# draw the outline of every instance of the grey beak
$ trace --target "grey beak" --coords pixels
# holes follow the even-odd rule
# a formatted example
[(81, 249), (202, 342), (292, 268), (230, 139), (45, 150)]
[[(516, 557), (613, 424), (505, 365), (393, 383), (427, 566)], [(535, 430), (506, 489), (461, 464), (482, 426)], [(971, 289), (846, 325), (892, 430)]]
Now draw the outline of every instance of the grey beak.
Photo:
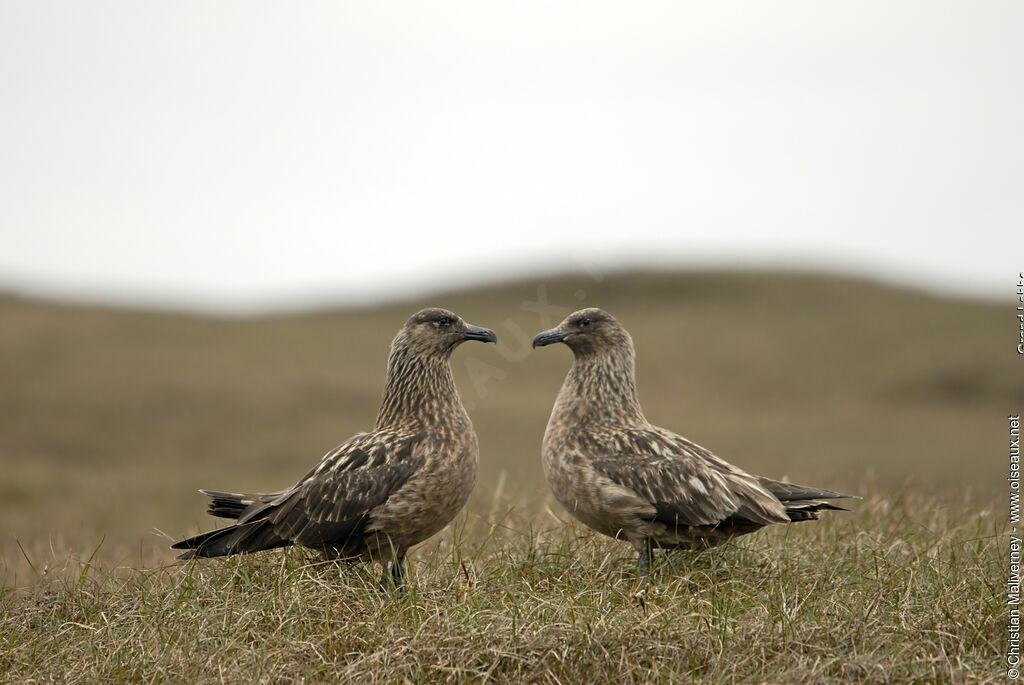
[(535, 348), (565, 341), (566, 334), (561, 331), (557, 328), (552, 328), (536, 335), (532, 342), (532, 347)]
[(493, 330), (469, 324), (466, 324), (466, 330), (462, 333), (464, 340), (475, 340), (484, 342), (497, 343), (497, 337)]

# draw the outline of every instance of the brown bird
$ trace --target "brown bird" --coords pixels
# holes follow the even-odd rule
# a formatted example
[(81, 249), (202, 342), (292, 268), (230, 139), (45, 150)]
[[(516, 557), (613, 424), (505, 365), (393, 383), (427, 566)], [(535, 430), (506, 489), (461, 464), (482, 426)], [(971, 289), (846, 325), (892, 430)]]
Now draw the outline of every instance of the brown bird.
[(651, 424), (643, 414), (636, 394), (634, 346), (630, 334), (609, 314), (595, 307), (570, 314), (558, 327), (538, 334), (533, 340), (533, 348), (562, 342), (571, 348), (575, 359), (555, 402), (543, 440), (542, 459), (545, 476), (556, 499), (580, 521), (600, 533), (630, 542), (637, 551), (641, 573), (648, 573), (655, 547), (700, 549), (772, 524), (817, 519), (820, 510), (843, 508), (819, 500), (853, 497), (840, 493), (784, 483), (746, 473), (684, 437)]
[[(290, 488), (273, 493), (241, 494), (201, 490), (212, 498), (207, 511), (214, 516), (237, 519), (236, 524), (175, 543), (172, 548), (190, 550), (177, 558), (210, 557), (253, 552), (298, 544), (319, 551), (328, 559), (369, 559), (382, 563), (381, 587), (400, 586), (405, 574), (403, 563), (407, 550), (442, 529), (462, 508), (476, 482), (479, 451), (477, 437), (454, 384), (449, 361), (453, 350), (465, 340), (497, 342), (494, 331), (471, 325), (450, 311), (431, 307), (414, 314), (392, 341), (383, 396), (374, 431), (358, 434), (329, 451), (315, 467)], [(387, 562), (391, 563), (389, 582)]]

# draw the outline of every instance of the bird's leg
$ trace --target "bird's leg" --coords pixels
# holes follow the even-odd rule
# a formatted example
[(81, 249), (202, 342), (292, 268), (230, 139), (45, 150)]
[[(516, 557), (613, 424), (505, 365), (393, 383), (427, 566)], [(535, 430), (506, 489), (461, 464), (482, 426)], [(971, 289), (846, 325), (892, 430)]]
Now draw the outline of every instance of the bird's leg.
[(404, 560), (396, 555), (391, 564), (391, 574), (392, 580), (396, 588), (403, 588), (405, 576), (406, 575), (403, 563)]
[(404, 558), (404, 553), (400, 553), (396, 550), (392, 550), (392, 557), (389, 574), (388, 563), (382, 560), (382, 573), (380, 581), (381, 591), (386, 592), (393, 590), (401, 591), (403, 587), (405, 575), (405, 571), (403, 566)]
[(641, 542), (633, 543), (638, 552), (638, 564), (640, 575), (645, 576), (649, 575), (650, 569), (654, 554), (652, 546), (649, 540), (644, 540)]

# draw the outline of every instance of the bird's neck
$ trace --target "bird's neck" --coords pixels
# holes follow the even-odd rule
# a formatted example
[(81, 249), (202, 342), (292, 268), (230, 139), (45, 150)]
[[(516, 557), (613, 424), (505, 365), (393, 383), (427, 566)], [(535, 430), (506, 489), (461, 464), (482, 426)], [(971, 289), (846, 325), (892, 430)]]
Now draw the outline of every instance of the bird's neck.
[(389, 360), (384, 392), (376, 423), (376, 429), (416, 429), (424, 425), (443, 420), (459, 420), (467, 416), (455, 386), (448, 357), (440, 354), (422, 355), (406, 349), (399, 348), (392, 350)]
[(571, 417), (573, 421), (582, 424), (612, 426), (627, 426), (647, 423), (637, 398), (635, 375), (635, 358), (632, 350), (616, 350), (576, 357), (559, 394), (554, 413), (564, 417)]

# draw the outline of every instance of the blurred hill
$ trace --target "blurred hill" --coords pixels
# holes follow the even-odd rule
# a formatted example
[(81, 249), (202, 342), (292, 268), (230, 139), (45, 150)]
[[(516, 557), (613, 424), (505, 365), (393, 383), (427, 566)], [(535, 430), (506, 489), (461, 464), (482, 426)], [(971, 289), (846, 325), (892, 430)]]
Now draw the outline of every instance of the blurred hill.
[(444, 306), (499, 333), (499, 346), (465, 345), (452, 357), (458, 384), (478, 430), (482, 454), (481, 477), (469, 510), (484, 515), (513, 504), (542, 513), (549, 500), (539, 465), (539, 447), (550, 408), (572, 357), (565, 347), (530, 351), (530, 338), (581, 306), (602, 306), (629, 328), (637, 344), (640, 399), (650, 420), (688, 436), (747, 470), (847, 492), (890, 495), (917, 488), (957, 505), (992, 498), (1005, 479), (1006, 413), (1024, 401), (1024, 375), (1015, 353), (1016, 327), (1008, 307), (938, 298), (849, 279), (773, 273), (632, 273), (545, 278), (429, 297), (387, 306), (242, 319), (225, 319), (45, 303), (0, 297), (0, 517), (3, 561), (20, 564), (16, 539), (28, 549), (69, 549), (86, 553), (100, 542), (126, 563), (158, 563), (172, 558), (156, 528), (176, 537), (213, 525), (195, 488), (267, 491), (290, 485), (334, 444), (374, 424), (390, 340), (409, 314), (425, 304)]

